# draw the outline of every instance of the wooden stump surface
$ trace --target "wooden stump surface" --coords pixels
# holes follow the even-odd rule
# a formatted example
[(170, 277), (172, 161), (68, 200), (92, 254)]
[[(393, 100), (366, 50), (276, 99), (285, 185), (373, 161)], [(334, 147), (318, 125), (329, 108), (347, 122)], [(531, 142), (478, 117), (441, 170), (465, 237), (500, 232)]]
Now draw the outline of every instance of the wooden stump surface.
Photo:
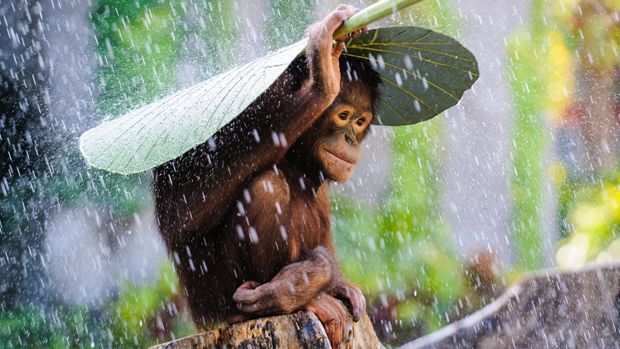
[(479, 311), (436, 332), (404, 345), (399, 349), (472, 348), (486, 349), (497, 348), (620, 348), (620, 263), (610, 265), (593, 265), (581, 270), (571, 271), (548, 270), (534, 274), (511, 287), (495, 301)]
[[(151, 349), (192, 349), (215, 348), (237, 348), (270, 349), (282, 348), (299, 349), (307, 348), (318, 349), (326, 349), (331, 348), (323, 327), (318, 319), (312, 312), (298, 312), (291, 315), (286, 315), (262, 318), (233, 325), (220, 329), (180, 339), (152, 347)], [(384, 348), (377, 338), (369, 318), (365, 316), (358, 322), (349, 321), (348, 332), (338, 349), (363, 349)]]

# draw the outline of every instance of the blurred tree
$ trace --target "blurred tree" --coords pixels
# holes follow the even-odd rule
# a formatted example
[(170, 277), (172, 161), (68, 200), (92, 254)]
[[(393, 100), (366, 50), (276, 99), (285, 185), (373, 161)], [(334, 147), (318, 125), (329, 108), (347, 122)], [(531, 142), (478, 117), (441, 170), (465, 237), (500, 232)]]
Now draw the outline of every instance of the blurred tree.
[(570, 26), (573, 38), (577, 39), (577, 49), (575, 57), (577, 69), (578, 85), (575, 103), (579, 114), (578, 119), (582, 138), (585, 142), (585, 158), (588, 164), (584, 164), (587, 172), (594, 173), (607, 170), (617, 162), (620, 143), (618, 135), (620, 130), (617, 116), (614, 109), (614, 98), (616, 82), (616, 70), (620, 61), (620, 2), (613, 0), (582, 0), (575, 3), (568, 3), (572, 13)]
[[(50, 290), (46, 272), (45, 233), (52, 218), (67, 206), (83, 204), (88, 201), (96, 202), (114, 218), (114, 211), (140, 207), (139, 200), (145, 197), (135, 184), (128, 190), (120, 184), (119, 176), (108, 176), (96, 171), (87, 171), (77, 151), (75, 139), (82, 128), (91, 124), (89, 116), (91, 86), (88, 80), (89, 62), (85, 54), (90, 32), (83, 27), (90, 4), (68, 1), (55, 3), (0, 3), (0, 11), (7, 19), (0, 24), (9, 35), (0, 36), (1, 45), (11, 49), (2, 52), (0, 68), (2, 89), (0, 117), (0, 144), (2, 165), (0, 172), (3, 199), (0, 203), (0, 249), (2, 253), (0, 275), (1, 311), (32, 304), (47, 305), (56, 298)], [(64, 25), (57, 27), (49, 25), (63, 17)], [(68, 41), (77, 40), (80, 44), (72, 45), (70, 55)]]
[(545, 0), (532, 0), (529, 26), (514, 35), (508, 43), (508, 68), (516, 114), (513, 132), (513, 168), (512, 187), (514, 204), (513, 209), (513, 232), (516, 245), (516, 267), (531, 271), (542, 267), (545, 260), (542, 232), (543, 191), (545, 180), (544, 162), (548, 146), (548, 127), (547, 118), (557, 105), (548, 105), (548, 101), (564, 102), (557, 95), (557, 85), (553, 91), (547, 89), (550, 84), (559, 84), (560, 89), (564, 88), (564, 76), (552, 81), (548, 77), (549, 67), (544, 64), (552, 64), (555, 68), (553, 78), (567, 72), (563, 65), (557, 66), (558, 59), (565, 57), (562, 50), (554, 46), (556, 35), (545, 19)]
[(547, 4), (545, 10), (550, 20), (548, 25), (561, 35), (557, 43), (567, 48), (568, 65), (571, 69), (565, 78), (570, 80), (565, 86), (575, 86), (564, 93), (568, 100), (568, 106), (559, 105), (563, 110), (558, 109), (556, 120), (563, 144), (560, 155), (567, 168), (567, 174), (572, 178), (586, 176), (595, 181), (599, 175), (603, 174), (617, 163), (620, 150), (620, 140), (617, 136), (619, 130), (617, 111), (617, 88), (620, 41), (620, 4), (613, 0), (562, 0), (557, 2)]
[(617, 90), (618, 70), (620, 63), (620, 2), (613, 0), (563, 0), (547, 4), (545, 9), (550, 19), (549, 26), (554, 28), (557, 35), (552, 38), (557, 47), (564, 47), (564, 54), (551, 56), (550, 61), (564, 61), (563, 98), (551, 100), (558, 132), (561, 140), (560, 157), (562, 161), (554, 164), (552, 173), (556, 184), (560, 187), (559, 206), (560, 230), (561, 236), (566, 238), (556, 255), (556, 262), (562, 267), (577, 267), (594, 260), (612, 260), (616, 258), (616, 245), (612, 240), (618, 236), (618, 183), (616, 166), (620, 157), (620, 146)]
[(48, 116), (49, 94), (49, 71), (46, 65), (45, 36), (43, 25), (42, 5), (23, 2), (15, 3), (1, 2), (0, 10), (5, 20), (0, 23), (1, 30), (9, 35), (0, 35), (0, 96), (0, 202), (0, 312), (33, 303), (39, 304), (45, 301), (47, 280), (45, 273), (43, 239), (47, 214), (54, 205), (43, 189), (57, 169), (49, 150), (57, 139), (54, 122)]

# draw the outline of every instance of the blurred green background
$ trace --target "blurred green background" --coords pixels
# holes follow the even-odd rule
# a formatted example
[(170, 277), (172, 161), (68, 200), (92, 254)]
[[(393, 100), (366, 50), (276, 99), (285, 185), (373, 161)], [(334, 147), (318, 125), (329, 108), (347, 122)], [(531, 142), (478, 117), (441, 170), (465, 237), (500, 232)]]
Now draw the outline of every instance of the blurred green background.
[[(619, 79), (620, 0), (532, 0), (513, 2), (429, 0), (386, 20), (385, 24), (412, 24), (430, 28), (460, 39), (479, 57), (482, 77), (458, 106), (424, 124), (394, 129), (375, 128), (366, 145), (366, 159), (350, 183), (333, 187), (334, 232), (343, 273), (364, 290), (374, 325), (384, 344), (397, 345), (433, 331), (482, 307), (525, 272), (547, 267), (578, 268), (589, 262), (609, 263), (620, 259)], [(327, 0), (198, 1), (194, 0), (103, 0), (20, 4), (0, 2), (3, 17), (0, 56), (1, 90), (0, 128), (0, 348), (144, 347), (194, 333), (171, 263), (167, 259), (154, 222), (149, 175), (117, 176), (87, 168), (78, 152), (76, 140), (81, 132), (102, 121), (301, 38), (305, 28), (338, 4)], [(352, 1), (361, 8), (371, 2)]]

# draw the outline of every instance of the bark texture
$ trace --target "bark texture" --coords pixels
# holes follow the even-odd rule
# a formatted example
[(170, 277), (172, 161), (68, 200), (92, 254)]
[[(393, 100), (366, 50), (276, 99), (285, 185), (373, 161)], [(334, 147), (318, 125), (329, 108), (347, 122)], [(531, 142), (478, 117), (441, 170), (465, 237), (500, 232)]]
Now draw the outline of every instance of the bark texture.
[[(322, 325), (315, 315), (309, 312), (298, 312), (294, 314), (262, 318), (245, 322), (220, 329), (184, 338), (152, 347), (151, 349), (186, 349), (221, 348), (283, 349), (327, 349), (331, 347)], [(384, 348), (377, 338), (369, 318), (365, 315), (358, 323), (350, 321), (350, 330), (345, 339), (341, 344), (338, 349), (349, 349)]]
[(525, 279), (509, 289), (498, 299), (481, 310), (434, 333), (420, 338), (401, 347), (401, 349), (474, 348), (484, 349), (489, 348), (620, 348), (620, 264), (592, 266), (578, 271), (559, 271), (553, 270), (539, 273)]

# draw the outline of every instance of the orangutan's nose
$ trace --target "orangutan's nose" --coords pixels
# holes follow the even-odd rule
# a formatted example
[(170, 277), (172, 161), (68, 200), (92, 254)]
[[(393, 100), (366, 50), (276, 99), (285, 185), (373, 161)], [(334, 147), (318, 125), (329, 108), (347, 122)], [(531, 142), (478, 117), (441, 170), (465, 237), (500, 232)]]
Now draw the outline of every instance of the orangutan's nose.
[(347, 142), (348, 143), (352, 145), (357, 145), (357, 139), (352, 131), (348, 130), (345, 133), (345, 138)]

